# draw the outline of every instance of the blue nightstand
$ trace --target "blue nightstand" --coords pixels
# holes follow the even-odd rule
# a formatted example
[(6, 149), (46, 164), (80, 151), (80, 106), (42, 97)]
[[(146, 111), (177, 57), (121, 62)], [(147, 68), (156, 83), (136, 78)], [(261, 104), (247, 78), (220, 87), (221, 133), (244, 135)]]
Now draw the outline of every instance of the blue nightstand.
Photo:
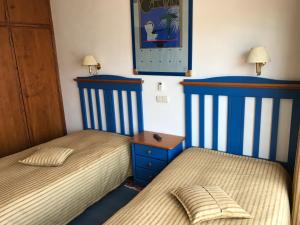
[(183, 149), (183, 145), (184, 137), (178, 136), (159, 133), (155, 133), (161, 136), (161, 140), (157, 141), (153, 136), (154, 132), (145, 131), (145, 132), (135, 135), (132, 140), (133, 173), (135, 185), (136, 184), (140, 186), (145, 186), (158, 174), (177, 156), (181, 153)]

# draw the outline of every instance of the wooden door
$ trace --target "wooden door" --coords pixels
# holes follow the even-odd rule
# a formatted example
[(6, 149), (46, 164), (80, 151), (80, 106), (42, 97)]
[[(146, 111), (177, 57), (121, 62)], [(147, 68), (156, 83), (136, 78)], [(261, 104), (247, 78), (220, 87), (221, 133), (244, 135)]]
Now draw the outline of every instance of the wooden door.
[(0, 27), (0, 47), (1, 51), (0, 58), (0, 129), (0, 157), (15, 153), (21, 150), (26, 148), (30, 145), (26, 122), (25, 114), (22, 99), (22, 95), (17, 73), (16, 64), (12, 50), (10, 40), (9, 32), (7, 28)]
[(51, 13), (50, 12), (50, 5), (49, 0), (7, 0), (8, 8), (8, 12), (10, 20), (11, 23), (30, 24), (50, 24)]
[(28, 123), (32, 141), (34, 145), (46, 142), (54, 138), (62, 136), (65, 134), (65, 126), (64, 119), (57, 68), (52, 40), (51, 31), (43, 28), (38, 29), (34, 28), (19, 27), (17, 28), (12, 28), (13, 38), (19, 71), (23, 92), (23, 96), (25, 96), (25, 104)]
[(0, 0), (0, 22), (5, 22), (6, 18), (5, 13), (5, 9), (4, 0)]

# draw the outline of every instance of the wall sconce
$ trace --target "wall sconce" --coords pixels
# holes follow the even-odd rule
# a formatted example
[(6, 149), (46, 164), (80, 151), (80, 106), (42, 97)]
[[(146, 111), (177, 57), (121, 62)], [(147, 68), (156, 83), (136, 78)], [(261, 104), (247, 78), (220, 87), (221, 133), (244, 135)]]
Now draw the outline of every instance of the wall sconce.
[(85, 56), (82, 63), (83, 66), (88, 66), (89, 68), (89, 74), (92, 75), (93, 75), (93, 68), (97, 69), (95, 70), (100, 70), (101, 68), (101, 67), (100, 63), (97, 62), (94, 56), (90, 55), (86, 56)]
[(256, 72), (258, 76), (261, 75), (261, 68), (267, 63), (271, 61), (271, 60), (265, 48), (263, 47), (256, 47), (251, 49), (247, 60), (248, 63), (255, 63), (256, 65)]

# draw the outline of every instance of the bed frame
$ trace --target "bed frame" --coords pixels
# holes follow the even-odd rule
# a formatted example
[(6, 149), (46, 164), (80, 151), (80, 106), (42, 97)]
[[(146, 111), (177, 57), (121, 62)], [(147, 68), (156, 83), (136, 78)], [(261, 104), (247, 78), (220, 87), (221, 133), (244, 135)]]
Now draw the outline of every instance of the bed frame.
[(136, 133), (144, 131), (142, 99), (142, 88), (143, 80), (139, 79), (134, 79), (111, 75), (95, 75), (97, 76), (85, 77), (79, 77), (75, 79), (79, 88), (83, 125), (84, 129), (93, 129), (133, 136)]
[[(227, 119), (225, 127), (226, 131), (226, 149), (221, 150), (232, 154), (251, 156), (249, 157), (261, 158), (282, 163), (291, 173), (294, 167), (298, 133), (300, 118), (300, 81), (295, 81), (275, 80), (253, 77), (219, 77), (217, 78), (201, 79), (193, 80), (187, 79), (180, 83), (184, 86), (185, 100), (186, 145), (187, 148), (194, 146), (195, 147), (205, 148), (205, 135), (209, 135), (205, 132), (206, 114), (206, 96), (212, 96), (211, 101), (212, 115), (210, 115), (212, 126), (211, 149), (220, 150), (219, 143), (219, 129), (220, 123), (224, 123), (224, 121), (219, 121), (220, 116), (218, 112), (227, 113)], [(290, 134), (287, 141), (288, 145), (286, 151), (288, 151), (286, 160), (278, 159), (277, 153), (277, 149), (279, 137), (279, 116), (287, 109), (282, 102), (287, 100), (292, 102), (289, 116), (290, 124)], [(265, 99), (272, 101), (270, 135), (269, 154), (261, 157), (260, 141), (261, 137), (261, 125), (265, 126), (262, 122), (262, 106)], [(250, 110), (245, 110), (246, 104), (246, 100), (252, 99), (254, 102), (254, 110), (252, 111), (253, 125), (253, 132), (251, 154), (245, 153), (244, 142), (244, 133), (250, 130), (245, 131), (246, 117), (249, 118)], [(196, 122), (198, 126), (199, 134), (196, 138), (199, 138), (199, 143), (195, 146), (193, 143), (195, 129), (192, 128)], [(195, 96), (198, 96), (198, 109), (197, 122), (194, 121), (195, 116), (191, 114), (195, 112), (194, 104)], [(220, 96), (225, 96), (227, 100), (226, 108), (222, 109), (219, 102)]]

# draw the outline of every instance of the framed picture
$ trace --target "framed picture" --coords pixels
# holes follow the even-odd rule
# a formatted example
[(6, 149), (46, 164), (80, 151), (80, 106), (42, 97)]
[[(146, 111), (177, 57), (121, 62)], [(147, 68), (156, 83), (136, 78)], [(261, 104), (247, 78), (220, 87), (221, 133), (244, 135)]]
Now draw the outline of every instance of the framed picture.
[(133, 51), (133, 67), (134, 74), (147, 75), (158, 75), (181, 76), (191, 76), (192, 72), (192, 4), (192, 0), (131, 0), (132, 39)]

